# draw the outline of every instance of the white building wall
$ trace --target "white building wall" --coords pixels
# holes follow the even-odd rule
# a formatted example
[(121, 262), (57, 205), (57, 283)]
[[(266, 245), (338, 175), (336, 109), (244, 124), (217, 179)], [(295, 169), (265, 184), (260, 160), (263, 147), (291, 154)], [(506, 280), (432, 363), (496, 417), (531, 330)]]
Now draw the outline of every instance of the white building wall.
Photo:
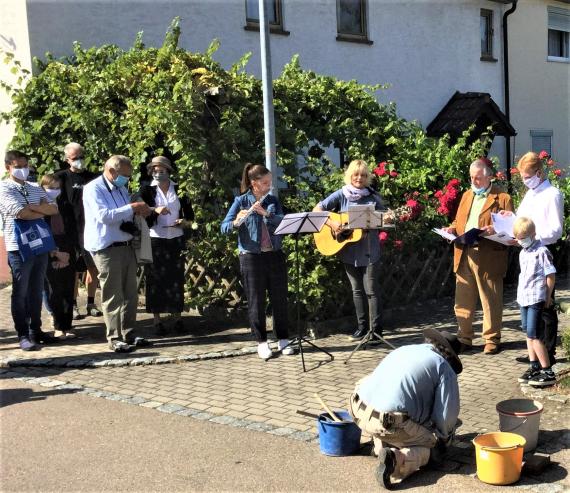
[[(471, 0), (425, 1), (369, 0), (369, 38), (373, 41), (372, 45), (336, 41), (336, 2), (332, 0), (283, 0), (284, 27), (291, 35), (271, 35), (273, 73), (275, 78), (294, 54), (300, 54), (301, 65), (305, 68), (344, 79), (355, 79), (365, 84), (390, 83), (391, 87), (379, 95), (381, 102), (395, 101), (402, 117), (419, 120), (426, 127), (456, 90), (488, 92), (502, 109), (503, 103), (500, 22), (504, 6), (496, 2)], [(249, 50), (254, 53), (246, 70), (260, 76), (259, 33), (245, 30), (245, 0), (171, 0), (153, 1), (75, 0), (28, 0), (31, 54), (42, 57), (47, 50), (58, 56), (70, 53), (72, 42), (77, 39), (86, 47), (112, 42), (126, 48), (131, 45), (138, 31), (143, 30), (146, 45), (160, 45), (171, 18), (181, 16), (181, 46), (193, 51), (203, 51), (215, 37), (222, 43), (215, 57), (227, 68)], [(480, 61), (479, 8), (487, 8), (495, 11), (495, 62)], [(503, 154), (503, 139), (499, 137), (493, 151)]]
[(518, 133), (514, 148), (515, 156), (521, 156), (531, 148), (530, 129), (544, 129), (553, 131), (552, 142), (552, 153), (555, 160), (570, 169), (570, 63), (553, 62), (547, 60), (547, 52), (548, 21), (547, 6), (554, 6), (570, 9), (570, 4), (563, 2), (539, 0), (528, 0), (519, 3), (517, 10), (509, 19), (509, 53), (511, 72), (510, 76), (511, 98), (511, 120)]
[[(31, 62), (26, 9), (26, 5), (25, 0), (0, 0), (0, 50), (15, 54), (15, 59), (19, 60), (23, 68), (31, 70)], [(3, 155), (8, 146), (13, 134), (13, 125), (8, 125), (0, 120), (0, 157), (2, 161), (0, 176), (4, 175)], [(17, 79), (17, 75), (11, 73), (12, 65), (4, 64), (4, 55), (0, 52), (0, 80), (12, 85), (16, 84)], [(4, 90), (0, 88), (0, 112), (7, 111), (12, 107), (11, 98)]]

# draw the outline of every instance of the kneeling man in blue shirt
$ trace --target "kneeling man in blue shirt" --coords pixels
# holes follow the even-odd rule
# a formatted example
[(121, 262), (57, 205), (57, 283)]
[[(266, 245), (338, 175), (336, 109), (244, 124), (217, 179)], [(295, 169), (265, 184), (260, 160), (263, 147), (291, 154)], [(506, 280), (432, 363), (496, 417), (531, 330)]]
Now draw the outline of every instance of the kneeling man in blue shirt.
[(427, 463), (436, 445), (450, 445), (457, 424), (460, 406), (457, 375), (462, 372), (462, 365), (457, 355), (460, 343), (455, 335), (427, 328), (423, 333), (426, 343), (400, 347), (389, 354), (372, 373), (359, 381), (349, 400), (349, 410), (356, 424), (374, 439), (375, 453), (379, 458), (377, 478), (382, 487), (390, 489), (393, 483), (401, 481)]

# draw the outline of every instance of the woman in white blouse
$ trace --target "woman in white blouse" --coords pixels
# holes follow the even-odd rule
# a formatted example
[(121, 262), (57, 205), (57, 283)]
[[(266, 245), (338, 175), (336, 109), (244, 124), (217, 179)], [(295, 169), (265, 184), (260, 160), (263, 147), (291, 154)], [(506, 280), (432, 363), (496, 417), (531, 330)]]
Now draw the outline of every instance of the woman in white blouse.
[(163, 156), (158, 156), (153, 158), (147, 166), (148, 175), (152, 177), (152, 184), (141, 187), (138, 196), (154, 210), (146, 220), (150, 229), (153, 259), (153, 264), (145, 264), (146, 310), (154, 315), (154, 326), (156, 333), (160, 335), (166, 332), (160, 317), (160, 313), (171, 313), (174, 320), (174, 330), (179, 331), (183, 330), (183, 322), (181, 316), (184, 304), (184, 259), (182, 252), (185, 246), (185, 237), (183, 227), (187, 227), (194, 217), (190, 201), (185, 197), (178, 196), (178, 186), (170, 179), (174, 169), (169, 159)]

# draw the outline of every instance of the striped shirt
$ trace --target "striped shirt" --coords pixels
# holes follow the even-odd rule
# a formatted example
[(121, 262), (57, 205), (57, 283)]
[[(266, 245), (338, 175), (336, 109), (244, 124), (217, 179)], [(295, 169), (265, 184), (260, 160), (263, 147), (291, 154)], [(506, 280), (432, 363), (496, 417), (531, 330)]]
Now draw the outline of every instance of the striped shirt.
[(529, 306), (546, 300), (547, 292), (546, 277), (557, 272), (552, 262), (552, 255), (548, 249), (542, 244), (540, 240), (535, 240), (527, 249), (522, 249), (519, 255), (520, 270), (517, 292), (517, 301), (521, 307)]
[(0, 181), (0, 212), (2, 219), (6, 249), (8, 252), (13, 251), (18, 251), (18, 246), (14, 230), (14, 220), (27, 204), (38, 205), (42, 202), (47, 202), (47, 195), (42, 187), (35, 183), (26, 182), (22, 185), (9, 178)]

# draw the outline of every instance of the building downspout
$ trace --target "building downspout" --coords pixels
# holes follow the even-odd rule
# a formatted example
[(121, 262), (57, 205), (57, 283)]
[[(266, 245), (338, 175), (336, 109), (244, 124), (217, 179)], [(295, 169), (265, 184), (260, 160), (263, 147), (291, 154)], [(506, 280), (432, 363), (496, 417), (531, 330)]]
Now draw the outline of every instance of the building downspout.
[[(510, 9), (505, 12), (502, 19), (503, 41), (503, 57), (504, 79), (505, 116), (510, 125), (510, 97), (509, 74), (508, 36), (508, 16), (515, 12), (518, 0), (514, 0)], [(507, 180), (510, 184), (511, 176), (511, 169), (512, 165), (511, 156), (511, 145), (510, 136), (506, 136), (506, 174)]]

